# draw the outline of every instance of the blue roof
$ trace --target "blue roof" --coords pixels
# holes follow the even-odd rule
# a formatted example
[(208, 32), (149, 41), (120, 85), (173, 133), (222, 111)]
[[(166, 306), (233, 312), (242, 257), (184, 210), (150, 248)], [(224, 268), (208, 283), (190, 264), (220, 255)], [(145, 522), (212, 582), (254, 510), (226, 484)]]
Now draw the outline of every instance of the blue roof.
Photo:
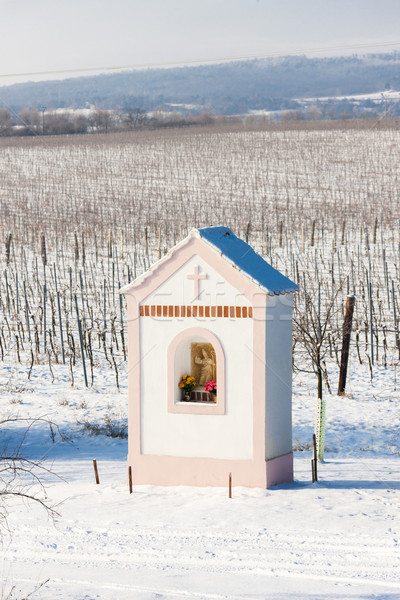
[(218, 227), (212, 227), (196, 229), (202, 238), (218, 250), (239, 269), (261, 286), (269, 293), (274, 295), (294, 292), (299, 290), (298, 285), (293, 282), (270, 265), (247, 244), (242, 240), (234, 235), (229, 228), (216, 226)]

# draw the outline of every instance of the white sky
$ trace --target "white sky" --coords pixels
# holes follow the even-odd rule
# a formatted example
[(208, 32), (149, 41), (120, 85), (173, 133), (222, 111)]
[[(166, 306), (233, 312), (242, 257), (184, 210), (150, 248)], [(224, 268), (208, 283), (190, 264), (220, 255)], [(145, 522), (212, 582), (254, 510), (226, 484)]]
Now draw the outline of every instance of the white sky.
[[(169, 63), (183, 63), (258, 55), (301, 53), (318, 56), (389, 51), (400, 48), (400, 0), (0, 0), (0, 85), (36, 78), (31, 76), (4, 78), (7, 74), (132, 65), (151, 65)], [(372, 45), (364, 48), (348, 48), (359, 44)], [(57, 78), (64, 78), (73, 74), (60, 73)], [(378, 46), (397, 41), (398, 45)], [(43, 75), (40, 79), (51, 79)], [(340, 47), (336, 51), (330, 47)], [(313, 49), (321, 50), (314, 54)]]

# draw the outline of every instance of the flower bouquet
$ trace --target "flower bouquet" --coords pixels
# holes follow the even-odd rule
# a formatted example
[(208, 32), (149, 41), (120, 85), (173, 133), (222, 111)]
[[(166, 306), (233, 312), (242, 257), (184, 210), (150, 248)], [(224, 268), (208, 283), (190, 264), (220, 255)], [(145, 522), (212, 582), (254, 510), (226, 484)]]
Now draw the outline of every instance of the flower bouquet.
[(195, 378), (192, 376), (187, 374), (182, 376), (182, 378), (178, 385), (178, 387), (182, 389), (184, 393), (184, 398), (182, 398), (186, 401), (190, 401), (191, 397), (191, 392), (194, 388), (196, 384)]
[(204, 388), (206, 392), (208, 392), (210, 398), (214, 403), (216, 400), (217, 388), (217, 384), (215, 380), (210, 380), (205, 384)]

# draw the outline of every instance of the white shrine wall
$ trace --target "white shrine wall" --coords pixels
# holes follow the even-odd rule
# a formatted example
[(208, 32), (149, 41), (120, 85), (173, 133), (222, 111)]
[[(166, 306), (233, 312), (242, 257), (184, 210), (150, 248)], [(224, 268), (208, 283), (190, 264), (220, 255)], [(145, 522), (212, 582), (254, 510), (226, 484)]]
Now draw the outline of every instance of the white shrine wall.
[(267, 301), (266, 342), (266, 425), (265, 429), (266, 441), (266, 458), (269, 459), (292, 452), (292, 419), (291, 415), (292, 407), (292, 323), (293, 293), (280, 296), (268, 296)]
[[(251, 306), (247, 298), (228, 282), (214, 269), (204, 260), (199, 255), (194, 255), (181, 267), (152, 293), (147, 296), (144, 302), (145, 304), (178, 305), (202, 304), (211, 306), (222, 305)], [(193, 301), (194, 297), (194, 284), (192, 280), (187, 279), (187, 274), (192, 275), (195, 267), (199, 267), (199, 276), (206, 275), (208, 279), (201, 279), (199, 282), (199, 288), (200, 294), (197, 301)]]
[[(209, 457), (221, 459), (252, 459), (252, 429), (253, 425), (252, 402), (252, 324), (251, 319), (227, 322), (221, 318), (217, 319), (210, 325), (196, 318), (188, 318), (178, 324), (173, 318), (169, 321), (150, 317), (142, 319), (141, 330), (144, 357), (141, 368), (142, 385), (141, 394), (141, 450), (143, 454), (165, 455), (183, 457)], [(225, 414), (178, 414), (168, 412), (167, 381), (167, 359), (165, 349), (172, 337), (186, 329), (199, 327), (210, 330), (219, 340), (225, 355), (225, 395), (226, 401)], [(177, 390), (180, 378), (186, 372), (182, 370), (175, 382)], [(241, 350), (237, 350), (237, 339), (241, 340)], [(223, 400), (217, 396), (218, 403)]]
[[(141, 377), (141, 453), (149, 455), (227, 459), (251, 459), (253, 452), (253, 434), (252, 390), (253, 356), (252, 352), (253, 322), (252, 318), (208, 317), (164, 317), (149, 316), (140, 319), (140, 340), (142, 348)], [(190, 371), (189, 355), (184, 353), (185, 344), (178, 345), (173, 373), (169, 373), (166, 349), (177, 335), (195, 328), (196, 336), (189, 335), (186, 350), (191, 342), (210, 340), (199, 333), (199, 327), (218, 339), (223, 351), (225, 363), (225, 414), (212, 414), (213, 406), (209, 407), (209, 414), (172, 413), (168, 411), (168, 393), (167, 380), (172, 376), (176, 389), (175, 402), (179, 402), (178, 384), (182, 375)], [(217, 272), (198, 256), (194, 256), (180, 269), (153, 293), (144, 300), (143, 305), (169, 305), (250, 306), (246, 298), (227, 282), (223, 281)], [(199, 274), (206, 273), (208, 278), (199, 282), (201, 293), (198, 301), (193, 302), (194, 283), (186, 278), (187, 274), (192, 273), (195, 266), (199, 266)], [(222, 402), (223, 398), (217, 394), (217, 404)], [(222, 366), (217, 359), (217, 370)], [(217, 386), (222, 387), (217, 377)]]

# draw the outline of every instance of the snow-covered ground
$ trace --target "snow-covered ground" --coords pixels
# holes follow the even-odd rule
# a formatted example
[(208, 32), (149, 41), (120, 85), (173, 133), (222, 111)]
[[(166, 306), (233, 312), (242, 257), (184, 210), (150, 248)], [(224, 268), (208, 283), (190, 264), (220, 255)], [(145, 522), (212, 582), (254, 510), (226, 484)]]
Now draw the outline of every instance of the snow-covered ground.
[(297, 101), (304, 102), (311, 102), (322, 101), (335, 100), (339, 101), (344, 100), (371, 100), (381, 102), (385, 100), (392, 100), (396, 101), (400, 100), (400, 91), (396, 90), (392, 90), (384, 90), (380, 92), (376, 92), (367, 94), (359, 94), (343, 96), (330, 96), (315, 98), (308, 98), (296, 99)]
[[(24, 446), (31, 457), (49, 456), (46, 463), (54, 474), (45, 475), (46, 493), (59, 512), (53, 524), (42, 507), (15, 502), (10, 507), (8, 521), (10, 533), (3, 536), (0, 570), (2, 599), (16, 585), (12, 598), (21, 598), (41, 583), (49, 579), (32, 597), (45, 600), (68, 599), (136, 600), (193, 598), (205, 599), (374, 598), (400, 599), (400, 469), (399, 398), (395, 373), (390, 369), (376, 369), (371, 383), (368, 370), (352, 361), (346, 398), (327, 394), (327, 429), (325, 462), (319, 465), (319, 483), (311, 484), (310, 451), (315, 412), (315, 382), (311, 376), (300, 374), (294, 376), (294, 413), (295, 483), (264, 490), (234, 487), (232, 500), (225, 488), (164, 488), (152, 486), (135, 486), (130, 496), (126, 480), (126, 439), (83, 435), (81, 422), (102, 423), (106, 416), (115, 423), (125, 424), (127, 396), (126, 377), (122, 377), (121, 394), (116, 390), (113, 370), (104, 368), (96, 378), (93, 388), (86, 390), (78, 377), (72, 390), (66, 369), (58, 364), (53, 384), (48, 367), (34, 367), (30, 382), (26, 375), (29, 367), (1, 366), (0, 393), (2, 413), (49, 417), (58, 423), (70, 441), (64, 441), (44, 423), (34, 426)], [(97, 458), (101, 483), (95, 484), (91, 459)], [(331, 385), (338, 379), (333, 369)]]

